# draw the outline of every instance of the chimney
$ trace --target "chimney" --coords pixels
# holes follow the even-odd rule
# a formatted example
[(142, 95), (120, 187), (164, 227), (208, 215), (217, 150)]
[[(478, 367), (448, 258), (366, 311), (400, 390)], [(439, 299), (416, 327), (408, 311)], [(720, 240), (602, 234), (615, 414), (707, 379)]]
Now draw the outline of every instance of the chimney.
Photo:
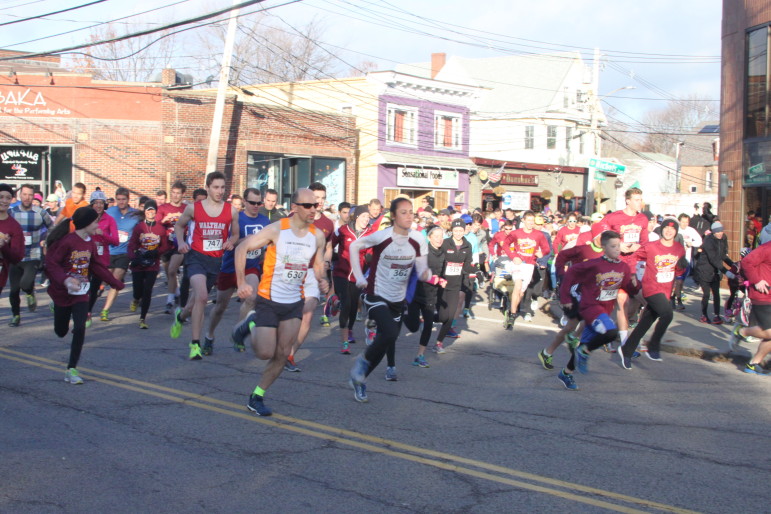
[(431, 53), (431, 78), (434, 79), (444, 66), (446, 62), (446, 53)]
[(161, 82), (162, 86), (173, 86), (177, 84), (176, 71), (172, 68), (164, 68), (162, 71)]

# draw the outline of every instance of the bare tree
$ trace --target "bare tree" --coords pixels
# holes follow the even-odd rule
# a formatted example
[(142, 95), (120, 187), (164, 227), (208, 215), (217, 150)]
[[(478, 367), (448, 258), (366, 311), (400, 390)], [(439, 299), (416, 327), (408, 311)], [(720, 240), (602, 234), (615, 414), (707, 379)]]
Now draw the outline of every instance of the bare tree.
[[(174, 35), (170, 35), (168, 31), (131, 38), (112, 43), (92, 46), (71, 59), (67, 66), (75, 71), (90, 73), (97, 79), (133, 82), (143, 82), (152, 81), (164, 68), (173, 64), (177, 41)], [(120, 36), (114, 24), (107, 24), (99, 28), (95, 28), (89, 36), (91, 42), (115, 38)]]
[(670, 100), (665, 108), (648, 112), (643, 120), (644, 127), (641, 131), (647, 132), (646, 136), (640, 147), (642, 151), (655, 152), (671, 155), (674, 153), (675, 143), (682, 140), (684, 135), (696, 133), (706, 122), (719, 120), (719, 106), (717, 102), (708, 101), (698, 95), (692, 94), (681, 100)]
[[(326, 29), (316, 17), (300, 29), (289, 27), (283, 28), (272, 22), (269, 15), (258, 13), (240, 18), (231, 66), (230, 82), (235, 85), (244, 85), (264, 83), (289, 82), (329, 78), (335, 76), (337, 57), (318, 44)], [(200, 37), (203, 48), (202, 58), (198, 63), (215, 76), (219, 68), (226, 29), (226, 23), (215, 25)]]

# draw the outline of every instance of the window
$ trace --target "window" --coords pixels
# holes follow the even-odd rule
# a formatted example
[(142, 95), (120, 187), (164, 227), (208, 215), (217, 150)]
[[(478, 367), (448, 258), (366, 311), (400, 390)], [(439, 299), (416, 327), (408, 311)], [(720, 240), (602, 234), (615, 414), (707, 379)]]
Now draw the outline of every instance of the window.
[(712, 189), (713, 178), (713, 174), (711, 170), (710, 171), (706, 171), (705, 178), (705, 191), (711, 191)]
[(564, 87), (563, 102), (563, 107), (565, 108), (569, 108), (570, 104), (570, 94), (569, 89), (568, 87)]
[(556, 149), (557, 131), (557, 126), (547, 126), (547, 149)]
[(417, 144), (417, 112), (414, 110), (397, 106), (388, 106), (387, 111), (387, 132), (386, 137), (388, 142), (397, 143), (414, 146)]
[(566, 132), (565, 149), (569, 152), (571, 149), (571, 144), (573, 136), (573, 131), (572, 127), (566, 127)]
[(768, 122), (767, 118), (768, 104), (767, 98), (768, 80), (768, 68), (767, 64), (768, 52), (768, 27), (763, 27), (747, 34), (746, 43), (747, 66), (746, 71), (746, 89), (745, 93), (746, 103), (745, 137), (749, 138), (758, 137), (766, 137), (768, 133)]
[(697, 193), (698, 191), (698, 189), (696, 185), (691, 185), (690, 188), (690, 193)]
[(534, 126), (525, 126), (525, 139), (524, 137), (525, 145), (525, 149), (534, 149)]
[(585, 139), (584, 141), (585, 132), (580, 134), (579, 139), (579, 154), (583, 155), (585, 152)]
[(446, 113), (436, 112), (434, 116), (434, 144), (436, 148), (457, 149), (461, 149), (461, 119), (459, 115), (452, 113)]

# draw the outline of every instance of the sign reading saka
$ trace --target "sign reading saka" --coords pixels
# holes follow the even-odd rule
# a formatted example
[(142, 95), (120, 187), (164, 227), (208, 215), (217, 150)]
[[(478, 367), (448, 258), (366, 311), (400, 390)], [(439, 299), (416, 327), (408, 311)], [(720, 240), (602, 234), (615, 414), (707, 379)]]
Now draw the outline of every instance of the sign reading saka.
[(42, 181), (44, 153), (49, 147), (14, 146), (0, 147), (0, 180), (27, 181)]

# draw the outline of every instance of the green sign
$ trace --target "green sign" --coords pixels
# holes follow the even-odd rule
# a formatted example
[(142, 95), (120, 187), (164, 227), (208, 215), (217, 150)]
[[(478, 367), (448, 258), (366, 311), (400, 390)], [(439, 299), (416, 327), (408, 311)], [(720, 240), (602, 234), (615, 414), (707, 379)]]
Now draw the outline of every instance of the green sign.
[(764, 161), (757, 164), (749, 167), (747, 170), (744, 182), (746, 184), (765, 184), (771, 182), (771, 177), (765, 169)]
[(594, 179), (600, 182), (604, 182), (606, 180), (607, 176), (604, 172), (599, 170), (595, 170)]
[(621, 175), (625, 173), (626, 167), (627, 166), (592, 158), (589, 161), (589, 166), (594, 168), (599, 171), (606, 172), (615, 173), (613, 174)]

